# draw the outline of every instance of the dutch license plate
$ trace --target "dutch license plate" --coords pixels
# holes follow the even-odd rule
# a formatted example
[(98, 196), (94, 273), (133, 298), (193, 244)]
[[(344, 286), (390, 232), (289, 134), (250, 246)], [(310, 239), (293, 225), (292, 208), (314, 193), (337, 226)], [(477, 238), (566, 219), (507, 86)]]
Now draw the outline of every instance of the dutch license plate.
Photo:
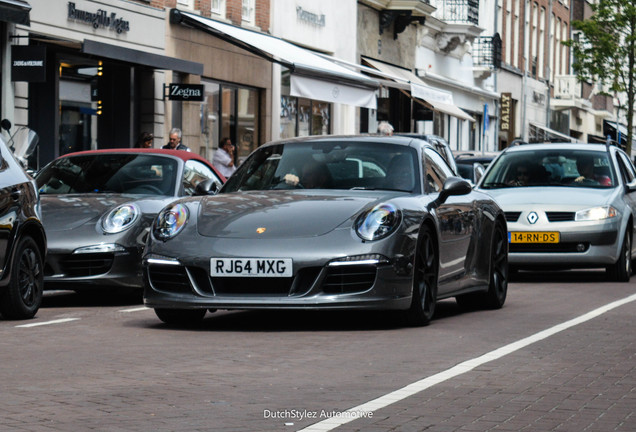
[(509, 232), (509, 243), (559, 243), (560, 239), (560, 232)]
[(211, 258), (211, 276), (222, 277), (292, 277), (292, 259), (286, 258)]

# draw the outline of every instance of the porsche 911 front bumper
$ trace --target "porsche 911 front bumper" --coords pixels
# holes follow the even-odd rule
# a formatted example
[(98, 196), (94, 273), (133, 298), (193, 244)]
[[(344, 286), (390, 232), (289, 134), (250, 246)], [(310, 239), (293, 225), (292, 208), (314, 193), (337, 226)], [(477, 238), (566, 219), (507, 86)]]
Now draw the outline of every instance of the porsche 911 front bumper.
[(190, 261), (149, 255), (145, 257), (143, 265), (145, 285), (144, 304), (152, 308), (172, 308), (189, 309), (193, 308), (236, 309), (407, 309), (411, 302), (411, 292), (412, 276), (403, 263), (384, 257), (372, 260), (363, 258), (346, 261), (328, 261), (324, 263), (294, 261), (294, 273), (292, 277), (210, 277), (209, 261)]

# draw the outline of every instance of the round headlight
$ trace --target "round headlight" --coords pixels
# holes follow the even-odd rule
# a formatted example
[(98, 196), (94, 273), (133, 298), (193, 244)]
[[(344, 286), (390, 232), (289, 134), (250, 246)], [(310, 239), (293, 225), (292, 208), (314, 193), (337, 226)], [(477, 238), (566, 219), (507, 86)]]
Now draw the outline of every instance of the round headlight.
[(360, 238), (370, 241), (377, 240), (384, 238), (391, 234), (399, 225), (401, 218), (401, 213), (393, 204), (381, 204), (362, 214), (357, 220), (355, 226), (356, 232)]
[(182, 204), (176, 204), (168, 207), (161, 211), (158, 215), (153, 226), (153, 235), (158, 239), (167, 240), (177, 235), (183, 228), (188, 220), (189, 214), (187, 207)]
[(133, 204), (125, 204), (117, 207), (110, 211), (102, 221), (102, 228), (105, 232), (111, 234), (121, 232), (131, 227), (139, 216), (140, 212), (139, 208)]

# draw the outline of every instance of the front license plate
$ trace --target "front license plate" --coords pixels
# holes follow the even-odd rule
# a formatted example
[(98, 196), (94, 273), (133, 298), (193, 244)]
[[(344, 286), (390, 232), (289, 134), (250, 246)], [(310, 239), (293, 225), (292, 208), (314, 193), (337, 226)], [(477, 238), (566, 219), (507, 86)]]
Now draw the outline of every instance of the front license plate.
[(222, 277), (292, 277), (292, 259), (286, 258), (211, 258), (211, 276)]
[(560, 232), (509, 232), (509, 243), (559, 243), (560, 239)]

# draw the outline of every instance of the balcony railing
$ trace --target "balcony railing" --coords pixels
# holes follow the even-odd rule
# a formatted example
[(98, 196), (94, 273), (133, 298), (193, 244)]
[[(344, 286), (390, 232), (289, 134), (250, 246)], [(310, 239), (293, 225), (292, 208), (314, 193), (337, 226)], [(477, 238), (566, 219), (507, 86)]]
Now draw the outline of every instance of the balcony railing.
[(579, 85), (577, 85), (577, 80), (576, 76), (572, 75), (561, 75), (555, 77), (554, 89), (554, 93), (555, 97), (563, 99), (572, 99), (579, 96), (580, 90)]
[(473, 45), (473, 61), (474, 65), (487, 67), (493, 69), (497, 69), (501, 67), (501, 39), (498, 33), (493, 36), (479, 37), (475, 38)]
[(436, 13), (434, 15), (439, 19), (448, 23), (459, 24), (468, 24), (479, 25), (479, 0), (435, 0), (434, 3), (437, 9)]

